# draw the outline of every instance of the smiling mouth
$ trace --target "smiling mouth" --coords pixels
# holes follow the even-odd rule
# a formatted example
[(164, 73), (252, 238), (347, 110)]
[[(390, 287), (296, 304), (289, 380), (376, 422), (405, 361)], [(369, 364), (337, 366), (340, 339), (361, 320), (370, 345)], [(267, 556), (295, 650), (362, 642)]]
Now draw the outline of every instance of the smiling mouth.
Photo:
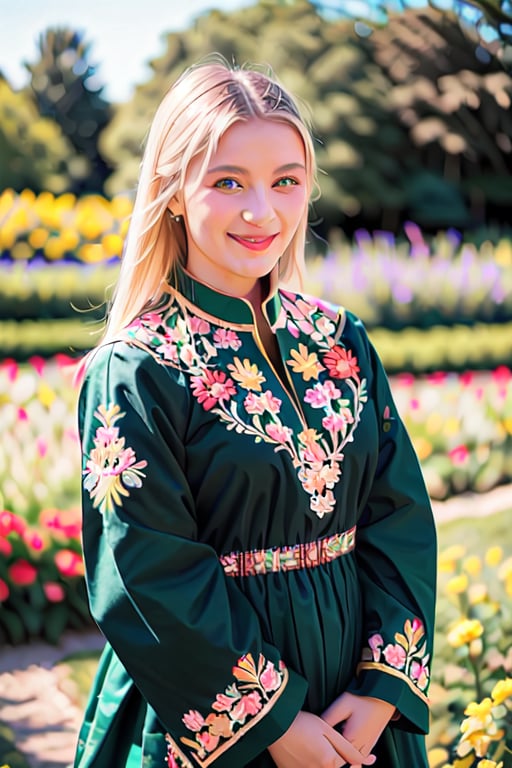
[(266, 250), (277, 236), (277, 234), (266, 236), (241, 236), (229, 233), (228, 236), (240, 244), (252, 250)]

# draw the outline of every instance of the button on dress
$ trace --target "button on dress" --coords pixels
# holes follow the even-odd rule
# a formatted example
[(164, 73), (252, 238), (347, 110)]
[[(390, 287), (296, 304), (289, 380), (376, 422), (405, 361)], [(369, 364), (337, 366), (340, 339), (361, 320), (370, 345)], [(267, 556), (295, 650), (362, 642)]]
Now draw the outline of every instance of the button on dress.
[(428, 730), (428, 700), (433, 632), (437, 539), (430, 505), (416, 455), (394, 405), (386, 375), (360, 321), (348, 311), (274, 286), (262, 309), (277, 341), (282, 364), (276, 371), (262, 344), (250, 304), (205, 285), (181, 269), (157, 308), (135, 320), (117, 339), (93, 352), (80, 393), (79, 420), (83, 457), (83, 544), (90, 609), (106, 640), (79, 737), (74, 768), (180, 767), (193, 768), (271, 768), (274, 764), (266, 748), (285, 732), (301, 708), (320, 715), (343, 691), (385, 699), (398, 711), (375, 748), (380, 768), (427, 767), (423, 734)]

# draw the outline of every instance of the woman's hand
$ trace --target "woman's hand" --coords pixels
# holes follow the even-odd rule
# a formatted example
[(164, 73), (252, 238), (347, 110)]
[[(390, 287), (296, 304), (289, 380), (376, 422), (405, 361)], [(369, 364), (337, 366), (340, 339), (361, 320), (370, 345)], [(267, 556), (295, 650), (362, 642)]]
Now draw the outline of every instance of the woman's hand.
[[(357, 696), (346, 691), (334, 701), (321, 716), (329, 725), (333, 727), (343, 722), (343, 736), (358, 750), (364, 755), (369, 755), (385, 727), (395, 713), (395, 707), (385, 701), (371, 697)], [(354, 768), (362, 768), (363, 762), (353, 761), (349, 764)]]
[(339, 768), (348, 764), (361, 765), (372, 765), (375, 761), (375, 757), (371, 755), (364, 756), (345, 738), (328, 725), (326, 721), (315, 715), (304, 711), (300, 711), (290, 727), (278, 740), (267, 748), (278, 768)]

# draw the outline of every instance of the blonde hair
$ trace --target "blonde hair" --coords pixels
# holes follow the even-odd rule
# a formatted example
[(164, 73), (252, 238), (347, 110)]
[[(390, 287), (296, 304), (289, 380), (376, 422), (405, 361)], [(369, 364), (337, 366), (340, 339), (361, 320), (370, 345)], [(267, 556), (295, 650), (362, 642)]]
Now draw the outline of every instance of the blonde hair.
[[(187, 69), (168, 91), (159, 105), (150, 128), (142, 160), (139, 180), (117, 284), (108, 314), (107, 325), (101, 343), (111, 340), (137, 316), (156, 307), (161, 299), (163, 282), (172, 279), (173, 267), (179, 262), (186, 264), (186, 231), (183, 222), (172, 221), (168, 210), (169, 203), (181, 189), (190, 162), (198, 156), (204, 155), (204, 170), (226, 130), (236, 122), (256, 117), (284, 122), (295, 128), (301, 136), (305, 148), (308, 202), (316, 179), (316, 165), (311, 133), (293, 98), (272, 76), (256, 69), (230, 67), (222, 57), (214, 56)], [(280, 261), (280, 276), (284, 281), (293, 277), (302, 282), (308, 210), (306, 201), (303, 219)]]

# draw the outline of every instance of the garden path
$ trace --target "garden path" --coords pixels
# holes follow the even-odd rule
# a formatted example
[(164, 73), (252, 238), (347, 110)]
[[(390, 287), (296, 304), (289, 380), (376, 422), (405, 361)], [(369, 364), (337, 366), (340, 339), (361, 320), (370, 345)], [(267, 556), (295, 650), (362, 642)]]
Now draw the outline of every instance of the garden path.
[[(65, 666), (58, 663), (65, 657), (77, 651), (102, 648), (102, 639), (98, 632), (92, 630), (88, 632), (65, 634), (57, 647), (38, 642), (32, 642), (23, 646), (0, 650), (0, 721), (9, 725), (15, 735), (16, 746), (26, 757), (31, 768), (68, 768), (72, 760), (77, 733), (81, 720), (82, 712), (66, 692)], [(498, 487), (485, 494), (463, 494), (443, 502), (434, 502), (435, 519), (440, 523), (462, 517), (477, 517), (500, 512), (512, 507), (512, 485)]]

